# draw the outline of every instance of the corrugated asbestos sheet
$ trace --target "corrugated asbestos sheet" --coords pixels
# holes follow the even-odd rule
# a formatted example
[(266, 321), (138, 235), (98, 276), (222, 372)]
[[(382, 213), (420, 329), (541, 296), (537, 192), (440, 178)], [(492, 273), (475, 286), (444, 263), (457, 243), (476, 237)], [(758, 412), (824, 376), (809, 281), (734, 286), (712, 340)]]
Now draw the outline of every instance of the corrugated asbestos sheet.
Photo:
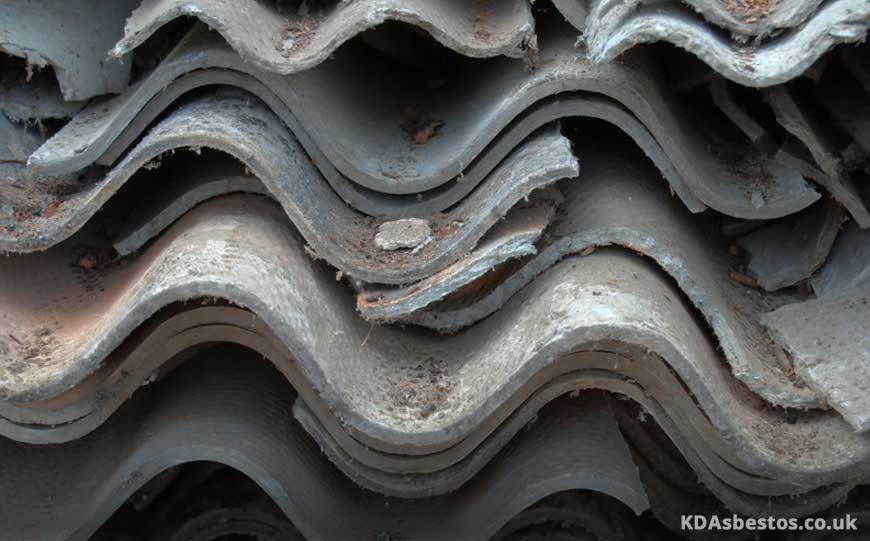
[(870, 100), (870, 4), (865, 0), (145, 0), (7, 1), (0, 7), (0, 261), (0, 540), (428, 539), (593, 540), (726, 539), (719, 533), (681, 529), (681, 515), (803, 518), (859, 517), (855, 540), (870, 535)]

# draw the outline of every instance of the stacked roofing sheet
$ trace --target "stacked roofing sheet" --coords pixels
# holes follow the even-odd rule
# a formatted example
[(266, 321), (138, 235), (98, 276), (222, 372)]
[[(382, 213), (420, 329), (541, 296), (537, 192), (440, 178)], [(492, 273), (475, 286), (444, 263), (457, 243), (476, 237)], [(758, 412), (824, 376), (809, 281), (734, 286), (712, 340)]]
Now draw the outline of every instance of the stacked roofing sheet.
[(0, 252), (0, 468), (0, 539), (218, 539), (232, 534), (267, 539), (663, 539), (681, 535), (681, 514), (780, 518), (865, 516), (870, 478), (869, 228), (870, 122), (870, 3), (853, 1), (445, 0), (144, 0), (140, 2), (12, 0), (0, 7)]

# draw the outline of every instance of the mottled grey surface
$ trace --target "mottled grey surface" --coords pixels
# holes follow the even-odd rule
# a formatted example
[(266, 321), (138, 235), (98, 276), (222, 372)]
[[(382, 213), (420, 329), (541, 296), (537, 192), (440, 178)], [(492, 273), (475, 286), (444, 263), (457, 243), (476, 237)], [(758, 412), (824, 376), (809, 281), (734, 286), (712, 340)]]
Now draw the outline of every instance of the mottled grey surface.
[(784, 306), (764, 316), (763, 321), (780, 344), (791, 356), (795, 372), (826, 399), (828, 404), (845, 418), (858, 433), (870, 430), (870, 288), (865, 286), (841, 291), (832, 296)]
[(808, 279), (826, 260), (839, 232), (845, 213), (838, 203), (828, 200), (820, 203), (804, 212), (763, 227), (740, 238), (735, 241), (748, 253), (749, 261), (747, 268), (763, 289), (772, 291), (791, 286)]
[[(77, 187), (77, 191), (62, 196), (50, 190), (40, 191), (41, 208), (58, 205), (54, 215), (27, 214), (15, 230), (0, 234), (0, 251), (35, 251), (56, 244), (84, 226), (137, 171), (158, 186), (178, 180), (161, 173), (161, 162), (177, 149), (215, 149), (237, 158), (249, 170), (212, 156), (195, 164), (185, 173), (226, 188), (226, 178), (253, 175), (282, 206), (289, 217), (311, 246), (314, 253), (355, 278), (374, 283), (408, 283), (429, 276), (470, 252), (481, 236), (518, 202), (538, 188), (577, 174), (578, 166), (567, 139), (560, 135), (557, 126), (545, 127), (531, 137), (496, 167), (490, 179), (448, 212), (430, 216), (436, 238), (416, 252), (383, 252), (372, 242), (379, 222), (350, 209), (330, 188), (282, 122), (260, 102), (242, 93), (219, 93), (184, 105), (152, 129), (146, 137), (101, 179)], [(139, 218), (121, 215), (114, 226), (125, 220)], [(142, 232), (153, 234), (160, 229), (149, 227)], [(136, 245), (149, 240), (139, 237)]]
[(605, 402), (598, 396), (585, 396), (565, 404), (569, 406), (544, 412), (536, 425), (513, 439), (480, 474), (449, 496), (415, 501), (385, 497), (356, 487), (331, 465), (292, 416), (293, 390), (274, 370), (252, 355), (207, 355), (193, 360), (162, 381), (136, 395), (129, 406), (97, 431), (81, 439), (62, 445), (32, 446), (0, 438), (0, 456), (5, 467), (0, 472), (0, 495), (4, 503), (0, 512), (5, 534), (17, 539), (88, 539), (129, 497), (151, 479), (168, 468), (187, 462), (207, 460), (231, 466), (249, 477), (267, 493), (307, 539), (373, 539), (385, 531), (415, 539), (488, 539), (519, 512), (550, 494), (573, 489), (595, 490), (621, 501), (639, 513), (649, 506), (630, 453)]
[(112, 62), (107, 59), (109, 51), (122, 35), (124, 20), (131, 12), (139, 0), (115, 0), (108, 2), (97, 0), (66, 0), (59, 2), (48, 0), (5, 0), (0, 11), (0, 51), (22, 58), (37, 68), (49, 66), (53, 68), (65, 100), (83, 100), (104, 94), (123, 92), (127, 87), (130, 71), (130, 59), (127, 55)]
[[(677, 288), (654, 265), (624, 252), (606, 251), (566, 261), (547, 272), (512, 298), (499, 312), (465, 332), (447, 338), (415, 330), (370, 325), (356, 314), (350, 292), (307, 254), (278, 206), (256, 197), (232, 196), (196, 207), (131, 262), (85, 271), (78, 242), (45, 253), (14, 257), (2, 269), (0, 296), (2, 334), (5, 350), (0, 366), (3, 396), (16, 402), (52, 397), (83, 382), (136, 329), (165, 307), (189, 299), (221, 299), (257, 314), (273, 337), (271, 357), (289, 356), (300, 373), (299, 387), (308, 386), (358, 441), (382, 451), (417, 455), (442, 451), (458, 443), (543, 370), (558, 366), (566, 354), (597, 349), (606, 340), (659, 355), (683, 382), (745, 471), (812, 486), (851, 479), (870, 461), (870, 442), (854, 434), (840, 416), (814, 414), (790, 425), (777, 410), (758, 409), (736, 385), (731, 372)], [(734, 371), (747, 382), (760, 381), (794, 394), (802, 391), (774, 378), (774, 361), (757, 349), (744, 351), (745, 358), (728, 355)], [(160, 363), (172, 352), (156, 353), (152, 349), (172, 346), (162, 341), (131, 353), (130, 362)], [(817, 445), (783, 452), (782, 441), (837, 442), (837, 446)], [(440, 369), (437, 385), (417, 377), (420, 366)]]
[[(735, 41), (708, 24), (688, 7), (676, 1), (646, 5), (639, 0), (612, 1), (596, 0), (591, 6), (581, 38), (591, 59), (598, 63), (610, 62), (632, 48), (650, 42), (668, 42), (693, 54), (723, 76), (744, 86), (766, 87), (786, 82), (805, 72), (819, 57), (838, 44), (863, 41), (870, 26), (870, 5), (864, 0), (832, 0), (810, 15), (819, 2), (815, 0), (782, 3), (797, 8), (793, 16), (787, 15), (773, 24), (793, 25), (805, 19), (803, 23), (780, 35), (776, 35), (758, 44)], [(745, 33), (759, 32), (764, 35), (774, 28), (759, 16), (760, 26), (745, 25)], [(711, 13), (709, 7), (718, 4), (720, 12), (725, 10), (721, 2), (700, 0), (689, 2), (694, 9), (705, 5), (704, 16)]]
[(503, 0), (473, 4), (453, 1), (409, 0), (342, 0), (327, 8), (312, 7), (305, 13), (290, 6), (273, 5), (252, 0), (144, 0), (127, 21), (123, 37), (111, 51), (114, 56), (130, 52), (166, 23), (179, 17), (195, 17), (223, 36), (244, 59), (262, 69), (282, 74), (289, 74), (313, 67), (328, 59), (345, 42), (359, 34), (388, 21), (400, 21), (423, 29), (442, 44), (465, 56), (488, 57), (503, 55), (518, 57), (535, 51), (534, 21), (527, 0)]
[(612, 160), (604, 149), (589, 145), (577, 145), (577, 153), (586, 156), (583, 172), (577, 181), (562, 185), (566, 201), (559, 213), (560, 218), (546, 231), (549, 242), (539, 247), (537, 255), (478, 297), (466, 302), (436, 304), (399, 320), (404, 323), (412, 323), (445, 332), (455, 332), (497, 312), (514, 295), (567, 255), (587, 253), (597, 246), (619, 245), (632, 249), (653, 259), (673, 278), (710, 325), (736, 376), (754, 392), (770, 402), (791, 407), (815, 407), (818, 399), (812, 392), (789, 381), (776, 360), (775, 354), (757, 319), (758, 315), (778, 306), (788, 300), (749, 289), (734, 282), (729, 273), (739, 261), (727, 255), (724, 239), (706, 238), (700, 226), (664, 188), (661, 181), (647, 165), (629, 153), (623, 153), (620, 160)]
[(853, 224), (849, 224), (844, 229), (834, 244), (829, 257), (822, 268), (811, 280), (812, 287), (817, 297), (826, 298), (839, 296), (846, 291), (863, 287), (870, 283), (870, 231), (861, 229)]
[[(163, 100), (152, 115), (168, 107), (175, 95), (170, 82), (196, 69), (215, 68), (243, 72), (257, 79), (222, 83), (240, 85), (261, 97), (287, 124), (335, 190), (354, 207), (371, 215), (414, 216), (446, 209), (470, 193), (510, 151), (537, 128), (562, 116), (593, 116), (618, 125), (644, 148), (694, 212), (707, 206), (733, 216), (745, 218), (775, 218), (803, 209), (819, 197), (797, 172), (781, 168), (767, 172), (775, 181), (757, 182), (741, 171), (741, 165), (711, 152), (705, 137), (698, 133), (692, 117), (678, 106), (651, 58), (638, 51), (617, 63), (592, 65), (574, 48), (571, 29), (550, 22), (541, 32), (541, 53), (535, 71), (519, 60), (499, 58), (473, 68), (467, 78), (447, 85), (436, 93), (419, 93), (360, 47), (342, 48), (333, 60), (314, 69), (284, 78), (257, 70), (242, 61), (217, 35), (196, 28), (159, 67), (127, 95), (86, 109), (30, 157), (29, 164), (39, 172), (55, 174), (78, 169), (98, 159), (151, 98)], [(415, 143), (416, 133), (409, 133), (408, 124), (436, 130), (423, 144)], [(395, 104), (422, 103), (411, 117)], [(156, 95), (166, 87), (168, 94)]]

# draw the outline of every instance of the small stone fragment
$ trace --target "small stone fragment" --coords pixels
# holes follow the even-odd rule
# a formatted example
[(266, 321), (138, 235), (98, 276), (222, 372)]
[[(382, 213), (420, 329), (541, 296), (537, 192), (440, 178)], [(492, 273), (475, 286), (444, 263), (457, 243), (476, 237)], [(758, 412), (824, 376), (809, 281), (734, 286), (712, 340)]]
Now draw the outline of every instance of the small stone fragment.
[(375, 244), (379, 248), (386, 251), (391, 251), (401, 249), (411, 249), (419, 247), (428, 241), (431, 237), (431, 230), (428, 221), (417, 218), (407, 218), (383, 223), (378, 227), (378, 231), (374, 238)]

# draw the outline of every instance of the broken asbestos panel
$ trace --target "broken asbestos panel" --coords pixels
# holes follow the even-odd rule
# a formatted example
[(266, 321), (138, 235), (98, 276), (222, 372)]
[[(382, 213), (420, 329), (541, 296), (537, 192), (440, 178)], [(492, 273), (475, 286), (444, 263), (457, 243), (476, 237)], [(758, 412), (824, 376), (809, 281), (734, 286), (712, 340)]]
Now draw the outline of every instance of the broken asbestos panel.
[[(27, 226), (30, 221), (54, 215), (59, 209), (59, 204), (46, 204), (44, 193), (49, 192), (58, 194), (77, 190), (80, 185), (75, 176), (51, 177), (35, 177), (29, 173), (26, 167), (26, 160), (29, 153), (39, 146), (42, 140), (37, 126), (29, 126), (10, 121), (5, 114), (0, 113), (0, 237), (14, 238), (21, 234), (34, 236), (37, 242), (42, 242), (43, 234), (51, 236), (51, 232), (44, 232), (37, 230), (28, 230)], [(88, 180), (89, 176), (83, 173), (82, 178)], [(4, 243), (0, 240), (0, 252)]]
[(27, 74), (23, 67), (21, 72), (17, 73), (10, 70), (0, 74), (0, 110), (8, 119), (19, 123), (24, 122), (35, 123), (49, 119), (66, 119), (73, 116), (87, 104), (83, 101), (65, 101), (61, 95), (52, 70), (40, 70), (32, 74)]
[[(473, 479), (501, 452), (511, 450), (511, 442), (523, 438), (523, 433), (538, 430), (550, 433), (548, 424), (552, 422), (551, 411), (558, 409), (568, 413), (568, 417), (578, 417), (581, 424), (592, 424), (596, 412), (583, 412), (587, 399), (594, 404), (599, 403), (602, 397), (592, 390), (583, 394), (578, 404), (563, 391), (560, 397), (551, 398), (552, 402), (531, 413), (532, 417), (502, 434), (487, 439), (467, 457), (452, 467), (429, 474), (387, 473), (355, 462), (342, 446), (333, 439), (301, 401), (297, 401), (293, 410), (297, 420), (315, 440), (328, 458), (349, 477), (365, 488), (394, 497), (418, 499), (452, 494)], [(642, 489), (635, 494), (628, 493), (620, 486), (631, 486), (631, 479), (637, 474), (634, 467), (612, 473), (616, 477), (626, 476), (629, 482), (623, 481), (619, 483), (624, 500), (634, 511), (647, 507)], [(590, 430), (587, 437), (590, 441), (603, 437), (602, 447), (617, 449), (621, 442), (611, 440), (611, 429), (607, 425), (610, 421), (601, 420), (601, 434), (595, 437)], [(596, 447), (587, 445), (573, 452), (585, 453), (587, 449)], [(547, 442), (541, 441), (539, 445), (554, 445), (562, 447), (554, 441)], [(609, 408), (603, 403), (605, 411), (610, 414)]]
[[(63, 445), (32, 446), (0, 438), (0, 456), (5, 466), (0, 473), (0, 497), (5, 502), (0, 514), (5, 532), (17, 539), (88, 538), (130, 495), (159, 473), (181, 463), (206, 460), (234, 467), (261, 486), (307, 539), (339, 539), (374, 538), (386, 530), (412, 539), (489, 538), (516, 514), (550, 494), (573, 489), (595, 490), (622, 501), (640, 515), (649, 505), (630, 454), (604, 398), (590, 394), (543, 412), (538, 424), (518, 435), (479, 475), (449, 496), (416, 501), (388, 498), (359, 488), (332, 467), (293, 417), (291, 409), (295, 396), (292, 388), (259, 358), (236, 351), (236, 355), (208, 352), (177, 369), (167, 379), (137, 393), (128, 406), (91, 435)], [(239, 372), (239, 362), (247, 367)]]
[[(135, 205), (116, 205), (118, 210), (101, 220), (114, 240), (113, 247), (120, 256), (127, 256), (137, 251), (196, 205), (218, 196), (241, 192), (264, 195), (269, 195), (262, 183), (253, 176), (228, 174), (215, 176), (204, 174), (201, 168), (190, 174), (177, 176), (162, 189), (141, 190), (136, 193), (137, 201)], [(231, 171), (233, 164), (228, 164)]]
[(421, 309), (485, 274), (495, 267), (511, 259), (536, 254), (535, 243), (548, 224), (554, 210), (552, 204), (513, 210), (507, 218), (493, 229), (470, 254), (435, 274), (408, 286), (392, 289), (365, 288), (357, 295), (357, 308), (367, 320), (394, 320)]
[[(566, 264), (512, 298), (504, 308), (469, 331), (447, 338), (417, 331), (372, 326), (357, 316), (349, 293), (328, 270), (310, 260), (279, 208), (259, 198), (228, 197), (198, 206), (137, 257), (123, 265), (89, 264), (86, 236), (44, 253), (13, 257), (2, 268), (3, 333), (19, 340), (3, 339), (8, 351), (2, 363), (3, 394), (17, 403), (48, 398), (76, 386), (97, 370), (131, 333), (162, 308), (190, 298), (219, 298), (250, 309), (264, 320), (303, 373), (358, 440), (388, 452), (429, 453), (452, 446), (541, 369), (567, 354), (602, 340), (615, 340), (652, 349), (669, 362), (719, 429), (730, 434), (740, 456), (752, 466), (785, 459), (776, 469), (824, 472), (825, 479), (862, 451), (828, 457), (822, 445), (817, 452), (790, 457), (758, 450), (785, 437), (781, 430), (812, 431), (815, 435), (841, 442), (839, 449), (870, 444), (842, 434), (838, 418), (820, 416), (793, 426), (778, 420), (734, 418), (755, 410), (735, 394), (729, 368), (719, 357), (676, 290), (653, 266), (627, 255), (594, 254)], [(774, 373), (775, 359), (750, 335), (750, 343), (736, 344), (747, 358), (729, 357), (735, 372), (776, 399), (811, 405), (812, 396)], [(418, 383), (414, 366), (443, 362), (443, 386), (450, 391), (429, 415), (420, 415), (428, 402), (399, 403), (401, 385)], [(165, 359), (146, 349), (137, 358)], [(738, 336), (753, 329), (733, 329)], [(706, 298), (712, 306), (728, 306)], [(51, 312), (51, 321), (39, 318)], [(414, 351), (405, 347), (413, 339)]]
[[(374, 327), (356, 315), (349, 291), (323, 266), (311, 260), (278, 206), (255, 196), (227, 196), (196, 207), (133, 260), (118, 263), (99, 258), (99, 246), (84, 235), (42, 254), (16, 256), (0, 269), (3, 355), (0, 365), (4, 415), (16, 414), (24, 425), (4, 418), (2, 429), (36, 438), (74, 437), (74, 431), (97, 427), (135, 388), (168, 361), (197, 344), (226, 341), (250, 344), (284, 371), (309, 404), (320, 404), (319, 421), (332, 416), (357, 442), (384, 453), (418, 455), (444, 452), (461, 443), (498, 409), (507, 414), (535, 390), (574, 353), (600, 351), (604, 344), (659, 355), (695, 399), (686, 404), (696, 404), (716, 429), (705, 434), (723, 435), (716, 455), (734, 454), (742, 471), (808, 486), (851, 483), (870, 452), (870, 441), (857, 437), (836, 414), (812, 414), (791, 425), (777, 409), (757, 407), (735, 380), (676, 288), (655, 266), (631, 254), (608, 250), (563, 262), (515, 295), (501, 311), (467, 331), (448, 338), (413, 329)], [(146, 332), (152, 323), (197, 312), (206, 316), (151, 340)], [(234, 322), (211, 318), (218, 308), (193, 303), (187, 311), (182, 301), (221, 300), (240, 313)], [(810, 445), (811, 449), (782, 453), (781, 442), (837, 441), (838, 446)], [(757, 350), (741, 364), (759, 368), (758, 378), (768, 377)], [(436, 369), (436, 385), (418, 377), (420, 367)], [(236, 336), (252, 331), (261, 336), (242, 340)]]
[[(860, 42), (866, 36), (870, 22), (870, 5), (864, 0), (834, 0), (826, 3), (802, 24), (779, 36), (774, 36), (758, 44), (749, 43), (745, 45), (723, 36), (719, 30), (711, 27), (698, 15), (686, 6), (674, 1), (647, 5), (638, 0), (619, 1), (597, 0), (590, 8), (582, 39), (587, 48), (589, 58), (596, 63), (609, 62), (640, 44), (662, 41), (668, 42), (696, 56), (725, 77), (741, 85), (753, 87), (766, 87), (786, 82), (805, 72), (825, 53), (838, 44)], [(717, 2), (703, 2), (709, 6)]]
[[(708, 23), (728, 30), (736, 41), (744, 42), (751, 37), (766, 37), (778, 30), (797, 26), (803, 23), (816, 12), (823, 0), (793, 0), (786, 2), (772, 2), (768, 4), (731, 3), (714, 0), (684, 0), (680, 2), (701, 15)], [(596, 26), (613, 24), (614, 20), (619, 21), (627, 14), (649, 3), (642, 0), (616, 0), (607, 1), (593, 0), (590, 10), (596, 17), (589, 26), (585, 24), (575, 24), (573, 18), (566, 16), (578, 29), (592, 33)], [(559, 0), (555, 4), (564, 14), (568, 6), (583, 6), (585, 0)]]
[(818, 298), (838, 297), (847, 291), (865, 287), (870, 283), (870, 232), (850, 224), (845, 229), (839, 236), (832, 249), (829, 258), (820, 271), (811, 280), (812, 288)]
[(735, 97), (729, 87), (729, 83), (720, 77), (716, 77), (709, 85), (710, 95), (715, 105), (750, 141), (755, 147), (767, 151), (775, 144), (774, 138), (758, 123), (751, 113), (749, 113)]
[(64, 98), (70, 101), (83, 100), (105, 94), (121, 93), (126, 89), (130, 72), (130, 58), (121, 58), (107, 62), (107, 55), (123, 32), (123, 22), (139, 0), (115, 0), (108, 2), (97, 0), (67, 0), (60, 2), (49, 0), (4, 0), (0, 16), (0, 51), (26, 59), (27, 63), (38, 68), (50, 65), (54, 70)]
[[(197, 307), (160, 318), (143, 340), (141, 332), (130, 357), (108, 359), (95, 377), (47, 404), (17, 407), (1, 403), (3, 417), (17, 419), (16, 423), (2, 422), (3, 433), (17, 440), (39, 443), (58, 443), (81, 437), (96, 429), (141, 384), (149, 383), (174, 366), (167, 361), (203, 342), (221, 341), (241, 344), (273, 362), (293, 384), (317, 418), (294, 406), (295, 415), (346, 473), (358, 483), (378, 492), (405, 497), (424, 497), (452, 492), (473, 476), (497, 451), (537, 417), (540, 409), (559, 396), (585, 389), (605, 389), (637, 400), (666, 431), (709, 489), (731, 508), (749, 516), (761, 512), (801, 516), (827, 507), (848, 491), (850, 484), (839, 484), (831, 490), (814, 490), (812, 485), (797, 485), (743, 473), (750, 469), (734, 453), (734, 449), (711, 424), (669, 369), (644, 347), (628, 349), (613, 343), (595, 347), (621, 351), (618, 355), (596, 351), (573, 354), (548, 367), (525, 382), (524, 389), (505, 402), (493, 416), (482, 418), (466, 438), (441, 451), (427, 455), (404, 456), (384, 453), (356, 441), (298, 370), (295, 362), (274, 346), (281, 340), (269, 335), (266, 325), (250, 312), (229, 306)], [(746, 422), (761, 423), (774, 432), (789, 425), (778, 415), (772, 419), (747, 417)], [(557, 271), (552, 279), (559, 280), (564, 276)], [(98, 380), (99, 390), (89, 384)], [(680, 418), (679, 426), (670, 420)], [(529, 390), (534, 393), (523, 401)]]
[(805, 175), (814, 180), (826, 188), (834, 199), (842, 204), (858, 224), (865, 228), (870, 227), (870, 213), (855, 183), (850, 179), (842, 161), (821, 128), (807, 112), (803, 110), (791, 91), (786, 86), (778, 86), (767, 90), (765, 96), (778, 121), (794, 138), (787, 141), (782, 150), (777, 156), (784, 163), (799, 167), (801, 161), (807, 162), (799, 156), (806, 152), (801, 149), (799, 144), (795, 144), (795, 139), (805, 146), (823, 174), (814, 173), (810, 167), (801, 167)]
[[(561, 188), (566, 200), (559, 212), (560, 217), (547, 231), (548, 243), (538, 247), (538, 254), (482, 296), (467, 303), (462, 302), (437, 304), (399, 320), (450, 333), (470, 325), (496, 312), (517, 292), (566, 255), (588, 253), (597, 246), (616, 245), (624, 246), (652, 258), (679, 283), (681, 288), (706, 319), (719, 341), (735, 373), (750, 389), (774, 403), (811, 404), (816, 400), (811, 393), (789, 383), (782, 387), (787, 379), (780, 369), (770, 342), (764, 334), (756, 318), (785, 301), (736, 284), (728, 275), (737, 261), (728, 259), (722, 240), (706, 238), (698, 232), (700, 224), (692, 219), (678, 203), (669, 197), (658, 178), (627, 152), (620, 155), (620, 160), (609, 159), (607, 151), (591, 146), (577, 146), (578, 155), (584, 156), (584, 170), (577, 182), (565, 183)], [(758, 365), (744, 363), (747, 359), (767, 360)]]
[(842, 291), (836, 295), (785, 306), (763, 316), (763, 320), (780, 344), (791, 356), (795, 371), (804, 381), (826, 398), (828, 404), (837, 411), (859, 432), (870, 431), (870, 289), (866, 285), (859, 288)]
[[(828, 499), (811, 486), (802, 486), (748, 474), (741, 469), (741, 463), (716, 430), (692, 403), (679, 382), (655, 356), (622, 348), (619, 354), (600, 351), (571, 354), (547, 372), (548, 382), (507, 413), (499, 412), (484, 421), (460, 443), (440, 453), (414, 456), (386, 454), (367, 447), (351, 437), (332, 415), (315, 414), (299, 400), (294, 407), (294, 415), (336, 464), (360, 485), (375, 491), (395, 496), (416, 498), (451, 492), (468, 480), (508, 441), (537, 419), (542, 408), (566, 394), (577, 395), (584, 390), (602, 389), (637, 402), (665, 432), (705, 485), (730, 508), (750, 516), (765, 508), (778, 514), (786, 510), (802, 513)], [(800, 511), (795, 505), (796, 494), (805, 498)], [(614, 344), (602, 344), (601, 348), (620, 349)], [(542, 381), (540, 373), (534, 379)]]
[(825, 261), (838, 235), (845, 213), (839, 204), (829, 199), (799, 214), (762, 228), (740, 238), (736, 241), (749, 255), (748, 269), (761, 287), (767, 291), (773, 291), (794, 285), (809, 278)]
[[(196, 27), (141, 84), (124, 96), (87, 108), (30, 157), (28, 164), (44, 175), (76, 170), (97, 160), (151, 99), (161, 100), (132, 133), (136, 133), (178, 96), (171, 83), (196, 69), (215, 72), (178, 87), (178, 93), (200, 84), (229, 84), (242, 87), (259, 96), (285, 121), (334, 189), (357, 210), (376, 216), (419, 216), (447, 209), (472, 192), (502, 159), (532, 132), (562, 115), (599, 117), (624, 129), (651, 156), (692, 211), (702, 211), (707, 206), (741, 218), (775, 218), (801, 210), (819, 197), (797, 172), (773, 171), (769, 182), (755, 182), (740, 171), (740, 164), (730, 163), (710, 152), (689, 116), (675, 106), (665, 83), (652, 69), (652, 61), (640, 53), (627, 56), (624, 62), (594, 66), (578, 58), (571, 32), (563, 26), (550, 24), (542, 35), (541, 61), (531, 73), (522, 61), (501, 58), (476, 66), (460, 84), (455, 81), (434, 94), (423, 92), (398, 77), (379, 59), (360, 47), (343, 47), (332, 61), (297, 75), (284, 77), (258, 71), (241, 60), (218, 35)], [(435, 136), (418, 145), (402, 126), (425, 119), (441, 123)], [(412, 114), (395, 104), (424, 103)], [(225, 69), (247, 75), (228, 77)], [(349, 118), (354, 119), (354, 129), (346, 129)]]
[(387, 21), (398, 21), (421, 28), (442, 44), (465, 56), (488, 57), (503, 55), (518, 57), (532, 53), (536, 47), (533, 18), (527, 0), (509, 0), (487, 1), (471, 4), (460, 2), (432, 0), (342, 0), (327, 7), (313, 7), (304, 12), (293, 7), (248, 0), (229, 2), (218, 0), (144, 0), (127, 21), (123, 37), (111, 51), (116, 57), (128, 53), (141, 44), (159, 28), (174, 19), (185, 16), (195, 17), (222, 35), (231, 46), (247, 61), (261, 69), (286, 75), (314, 67), (330, 57), (346, 41)]
[[(230, 189), (227, 178), (253, 175), (280, 204), (317, 254), (350, 276), (372, 283), (409, 283), (435, 273), (471, 251), (482, 235), (518, 202), (538, 188), (577, 174), (578, 166), (567, 139), (561, 136), (557, 126), (548, 126), (534, 134), (495, 168), (490, 179), (448, 212), (431, 216), (435, 238), (417, 252), (384, 252), (373, 243), (379, 222), (350, 209), (328, 186), (288, 130), (260, 101), (238, 92), (220, 93), (185, 104), (152, 129), (144, 139), (100, 180), (78, 185), (73, 193), (40, 189), (40, 208), (55, 207), (52, 215), (30, 215), (0, 237), (0, 251), (30, 251), (43, 249), (66, 238), (82, 227), (141, 168), (141, 180), (161, 185), (192, 177)], [(161, 171), (160, 161), (174, 150), (183, 148), (220, 150), (240, 160), (249, 172), (222, 159), (189, 160), (189, 165), (179, 170)], [(157, 222), (142, 230), (150, 235), (160, 231)], [(133, 247), (149, 239), (138, 237)]]

